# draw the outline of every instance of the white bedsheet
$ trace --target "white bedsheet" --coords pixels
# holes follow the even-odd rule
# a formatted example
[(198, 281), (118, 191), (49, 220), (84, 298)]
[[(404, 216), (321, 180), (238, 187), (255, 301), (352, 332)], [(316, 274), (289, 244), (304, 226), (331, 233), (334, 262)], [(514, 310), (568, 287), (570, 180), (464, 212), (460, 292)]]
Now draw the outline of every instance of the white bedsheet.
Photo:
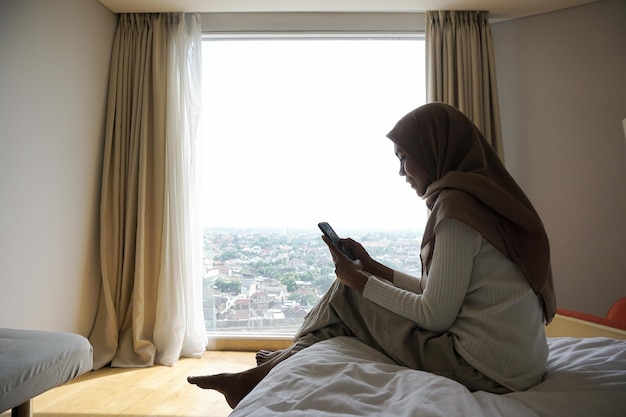
[(419, 416), (448, 417), (453, 416), (552, 417), (556, 416), (571, 417), (626, 417), (626, 342), (601, 338), (589, 339), (563, 338), (549, 339), (551, 351), (545, 381), (530, 390), (500, 396), (484, 392), (471, 393), (463, 386), (449, 379), (395, 365), (390, 359), (353, 338), (341, 337), (315, 344), (277, 366), (231, 413), (231, 417), (305, 416), (309, 417), (366, 416)]

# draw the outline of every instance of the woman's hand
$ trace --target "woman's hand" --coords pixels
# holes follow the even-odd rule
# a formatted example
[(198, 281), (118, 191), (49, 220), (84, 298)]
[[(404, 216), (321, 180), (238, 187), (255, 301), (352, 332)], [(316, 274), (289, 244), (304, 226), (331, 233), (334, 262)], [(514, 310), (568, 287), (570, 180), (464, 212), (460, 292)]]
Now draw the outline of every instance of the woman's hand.
[[(328, 239), (324, 235), (322, 238), (329, 248), (335, 265), (335, 272), (338, 279), (344, 284), (362, 294), (369, 276), (364, 273), (362, 263), (359, 256), (360, 252), (351, 252), (358, 260), (353, 261), (345, 255)], [(357, 243), (368, 258), (367, 252), (363, 249), (361, 245)], [(344, 243), (349, 240), (356, 243), (350, 239), (343, 239)]]
[(357, 259), (360, 260), (364, 270), (369, 272), (368, 267), (370, 265), (374, 262), (369, 254), (361, 244), (354, 240), (350, 238), (340, 239), (341, 244)]
[(347, 239), (341, 239), (341, 242), (348, 251), (357, 259), (361, 261), (362, 269), (366, 272), (393, 283), (394, 270), (374, 260), (360, 243), (357, 242), (349, 238)]

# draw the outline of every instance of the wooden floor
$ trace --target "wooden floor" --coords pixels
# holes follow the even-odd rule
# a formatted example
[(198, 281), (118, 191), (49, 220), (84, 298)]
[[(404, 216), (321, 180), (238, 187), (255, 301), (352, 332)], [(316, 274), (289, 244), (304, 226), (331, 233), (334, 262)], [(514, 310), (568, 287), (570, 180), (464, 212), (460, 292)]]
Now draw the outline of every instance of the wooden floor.
[[(33, 415), (37, 417), (76, 417), (99, 416), (165, 417), (169, 416), (200, 417), (218, 417), (227, 416), (231, 410), (221, 394), (211, 390), (203, 390), (187, 383), (186, 376), (240, 371), (255, 366), (254, 352), (225, 352), (207, 351), (201, 359), (182, 359), (173, 367), (158, 366), (140, 369), (106, 368), (88, 373), (69, 383), (51, 390), (35, 398), (33, 402)], [(10, 411), (6, 411), (1, 417), (10, 416)]]

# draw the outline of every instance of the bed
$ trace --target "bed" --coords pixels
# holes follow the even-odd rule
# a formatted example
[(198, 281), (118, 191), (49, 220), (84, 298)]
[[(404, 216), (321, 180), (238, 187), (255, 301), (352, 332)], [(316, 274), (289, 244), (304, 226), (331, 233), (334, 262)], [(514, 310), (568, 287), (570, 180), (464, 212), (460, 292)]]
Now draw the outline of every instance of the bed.
[[(302, 351), (275, 367), (270, 373), (232, 412), (230, 417), (305, 416), (309, 417), (352, 416), (447, 416), (558, 417), (626, 417), (626, 339), (626, 331), (589, 323), (583, 320), (557, 315), (547, 332), (550, 351), (546, 374), (542, 383), (526, 391), (500, 395), (483, 392), (469, 392), (464, 386), (446, 378), (398, 366), (385, 356), (354, 338), (340, 337), (318, 343)], [(573, 332), (575, 337), (568, 336)]]
[(32, 415), (32, 398), (52, 388), (67, 382), (92, 369), (92, 347), (87, 339), (77, 334), (59, 332), (7, 329), (0, 329), (0, 413), (12, 408), (12, 416), (22, 417)]

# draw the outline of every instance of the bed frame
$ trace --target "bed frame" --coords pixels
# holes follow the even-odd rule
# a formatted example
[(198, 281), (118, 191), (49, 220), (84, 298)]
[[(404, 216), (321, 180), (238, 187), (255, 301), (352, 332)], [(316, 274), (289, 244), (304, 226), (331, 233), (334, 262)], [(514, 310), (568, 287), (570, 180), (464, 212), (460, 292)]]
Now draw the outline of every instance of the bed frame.
[(597, 337), (607, 337), (620, 340), (626, 340), (626, 331), (596, 323), (560, 314), (557, 314), (553, 320), (546, 328), (546, 335), (549, 337), (578, 337), (582, 338)]

